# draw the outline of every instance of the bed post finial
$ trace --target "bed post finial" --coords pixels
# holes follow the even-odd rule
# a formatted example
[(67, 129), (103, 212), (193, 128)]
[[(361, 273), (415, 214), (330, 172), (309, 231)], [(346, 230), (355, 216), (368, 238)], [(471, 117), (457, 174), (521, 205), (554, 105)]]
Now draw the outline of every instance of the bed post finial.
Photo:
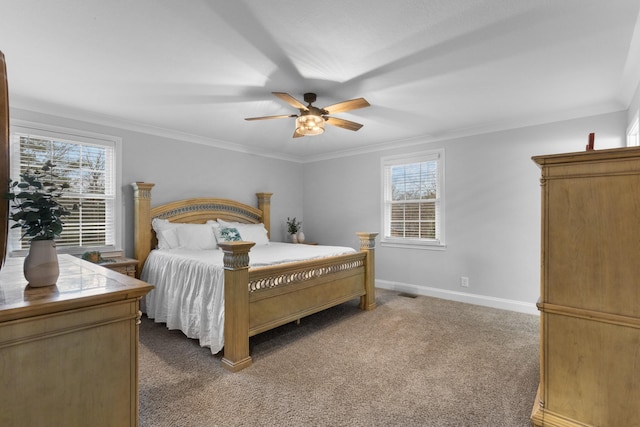
[(256, 193), (258, 201), (258, 207), (262, 212), (263, 222), (268, 234), (269, 239), (270, 237), (270, 204), (272, 193), (261, 192), (263, 193)]
[(375, 292), (375, 239), (379, 233), (373, 232), (356, 232), (361, 242), (361, 252), (366, 252), (365, 289), (367, 293), (360, 298), (360, 308), (364, 310), (371, 310), (376, 307)]
[(134, 191), (134, 258), (138, 260), (138, 267), (136, 270), (136, 274), (139, 279), (142, 268), (151, 249), (151, 190), (155, 184), (142, 182), (135, 182), (131, 184)]

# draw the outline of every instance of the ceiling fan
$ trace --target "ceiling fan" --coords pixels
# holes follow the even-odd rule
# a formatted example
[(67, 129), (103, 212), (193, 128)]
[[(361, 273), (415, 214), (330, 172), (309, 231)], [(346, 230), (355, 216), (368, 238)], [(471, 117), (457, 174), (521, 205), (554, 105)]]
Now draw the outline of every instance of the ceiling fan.
[(371, 106), (364, 98), (359, 98), (341, 102), (323, 108), (319, 108), (312, 105), (316, 100), (316, 93), (304, 93), (304, 100), (309, 105), (305, 105), (287, 93), (279, 92), (272, 92), (272, 94), (296, 108), (300, 110), (300, 114), (282, 115), (269, 116), (245, 118), (245, 120), (261, 120), (287, 118), (296, 118), (296, 127), (293, 136), (294, 138), (306, 136), (318, 135), (324, 132), (324, 123), (353, 131), (359, 130), (363, 125), (355, 122), (333, 117), (329, 117), (329, 114), (338, 113)]

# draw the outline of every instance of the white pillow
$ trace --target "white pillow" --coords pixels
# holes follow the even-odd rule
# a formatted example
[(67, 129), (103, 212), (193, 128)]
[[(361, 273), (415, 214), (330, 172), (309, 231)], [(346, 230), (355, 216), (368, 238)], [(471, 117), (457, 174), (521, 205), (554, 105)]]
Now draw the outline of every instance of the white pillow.
[(180, 224), (180, 226), (174, 229), (178, 239), (179, 247), (192, 250), (202, 250), (217, 249), (217, 242), (214, 233), (214, 227), (210, 224)]
[(269, 241), (267, 231), (263, 223), (257, 224), (251, 224), (236, 222), (229, 222), (219, 219), (218, 222), (223, 227), (232, 227), (237, 229), (243, 241), (249, 241), (253, 242), (257, 245), (268, 245)]
[(177, 227), (163, 229), (156, 233), (158, 240), (158, 249), (171, 249), (176, 248), (180, 246), (177, 231), (179, 228), (179, 226), (175, 226)]
[(158, 241), (157, 249), (169, 249), (174, 248), (178, 246), (177, 236), (169, 231), (182, 225), (178, 223), (173, 223), (165, 219), (154, 218), (152, 221), (152, 227), (156, 234)]
[[(218, 246), (213, 233), (213, 228), (219, 226), (216, 222), (210, 222), (203, 224), (174, 223), (164, 219), (154, 218), (152, 221), (152, 226), (156, 234), (158, 241), (157, 249), (172, 249), (180, 247), (197, 250), (210, 249), (214, 249)], [(200, 235), (196, 234), (203, 233)]]
[(217, 219), (216, 222), (222, 226), (225, 227), (234, 227), (237, 225), (241, 225), (245, 223), (235, 222), (231, 222), (220, 219)]
[(211, 225), (214, 229), (217, 228), (219, 228), (221, 225), (215, 220), (207, 220), (206, 223), (207, 224)]

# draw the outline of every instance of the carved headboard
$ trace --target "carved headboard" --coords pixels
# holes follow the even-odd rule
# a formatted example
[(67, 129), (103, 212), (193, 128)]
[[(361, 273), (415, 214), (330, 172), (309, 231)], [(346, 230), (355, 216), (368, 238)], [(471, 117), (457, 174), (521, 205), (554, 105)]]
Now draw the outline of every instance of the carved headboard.
[(172, 222), (187, 223), (204, 223), (208, 220), (222, 219), (228, 221), (234, 221), (248, 223), (263, 223), (268, 233), (270, 234), (270, 202), (272, 193), (257, 193), (257, 208), (233, 200), (218, 198), (192, 198), (172, 202), (151, 208), (151, 191), (154, 186), (154, 183), (136, 182), (131, 184), (134, 190), (134, 255), (138, 262), (138, 275), (141, 270), (149, 253), (157, 244), (157, 240), (151, 224), (154, 218), (166, 219)]

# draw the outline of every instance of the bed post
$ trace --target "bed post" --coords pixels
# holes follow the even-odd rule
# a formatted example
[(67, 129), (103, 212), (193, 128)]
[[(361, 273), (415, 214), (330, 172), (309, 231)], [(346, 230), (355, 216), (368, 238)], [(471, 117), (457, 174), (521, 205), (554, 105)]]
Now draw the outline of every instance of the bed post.
[(360, 239), (361, 245), (360, 252), (366, 252), (365, 281), (365, 286), (366, 294), (360, 297), (360, 308), (364, 310), (371, 310), (376, 307), (375, 292), (375, 239), (378, 233), (362, 232), (357, 232), (357, 234)]
[(268, 193), (262, 192), (264, 193), (256, 193), (258, 201), (258, 207), (262, 212), (262, 216), (263, 222), (268, 234), (269, 239), (270, 237), (270, 203), (271, 197), (273, 193)]
[(134, 258), (138, 260), (138, 266), (136, 270), (136, 276), (139, 278), (142, 268), (151, 249), (151, 190), (155, 184), (151, 183), (135, 182), (131, 184), (134, 190)]
[(249, 279), (249, 251), (256, 243), (240, 241), (223, 243), (218, 244), (224, 253), (224, 301), (225, 307), (224, 322), (224, 352), (222, 360), (223, 366), (232, 372), (236, 372), (251, 365), (252, 361), (249, 351), (249, 289), (248, 285)]

